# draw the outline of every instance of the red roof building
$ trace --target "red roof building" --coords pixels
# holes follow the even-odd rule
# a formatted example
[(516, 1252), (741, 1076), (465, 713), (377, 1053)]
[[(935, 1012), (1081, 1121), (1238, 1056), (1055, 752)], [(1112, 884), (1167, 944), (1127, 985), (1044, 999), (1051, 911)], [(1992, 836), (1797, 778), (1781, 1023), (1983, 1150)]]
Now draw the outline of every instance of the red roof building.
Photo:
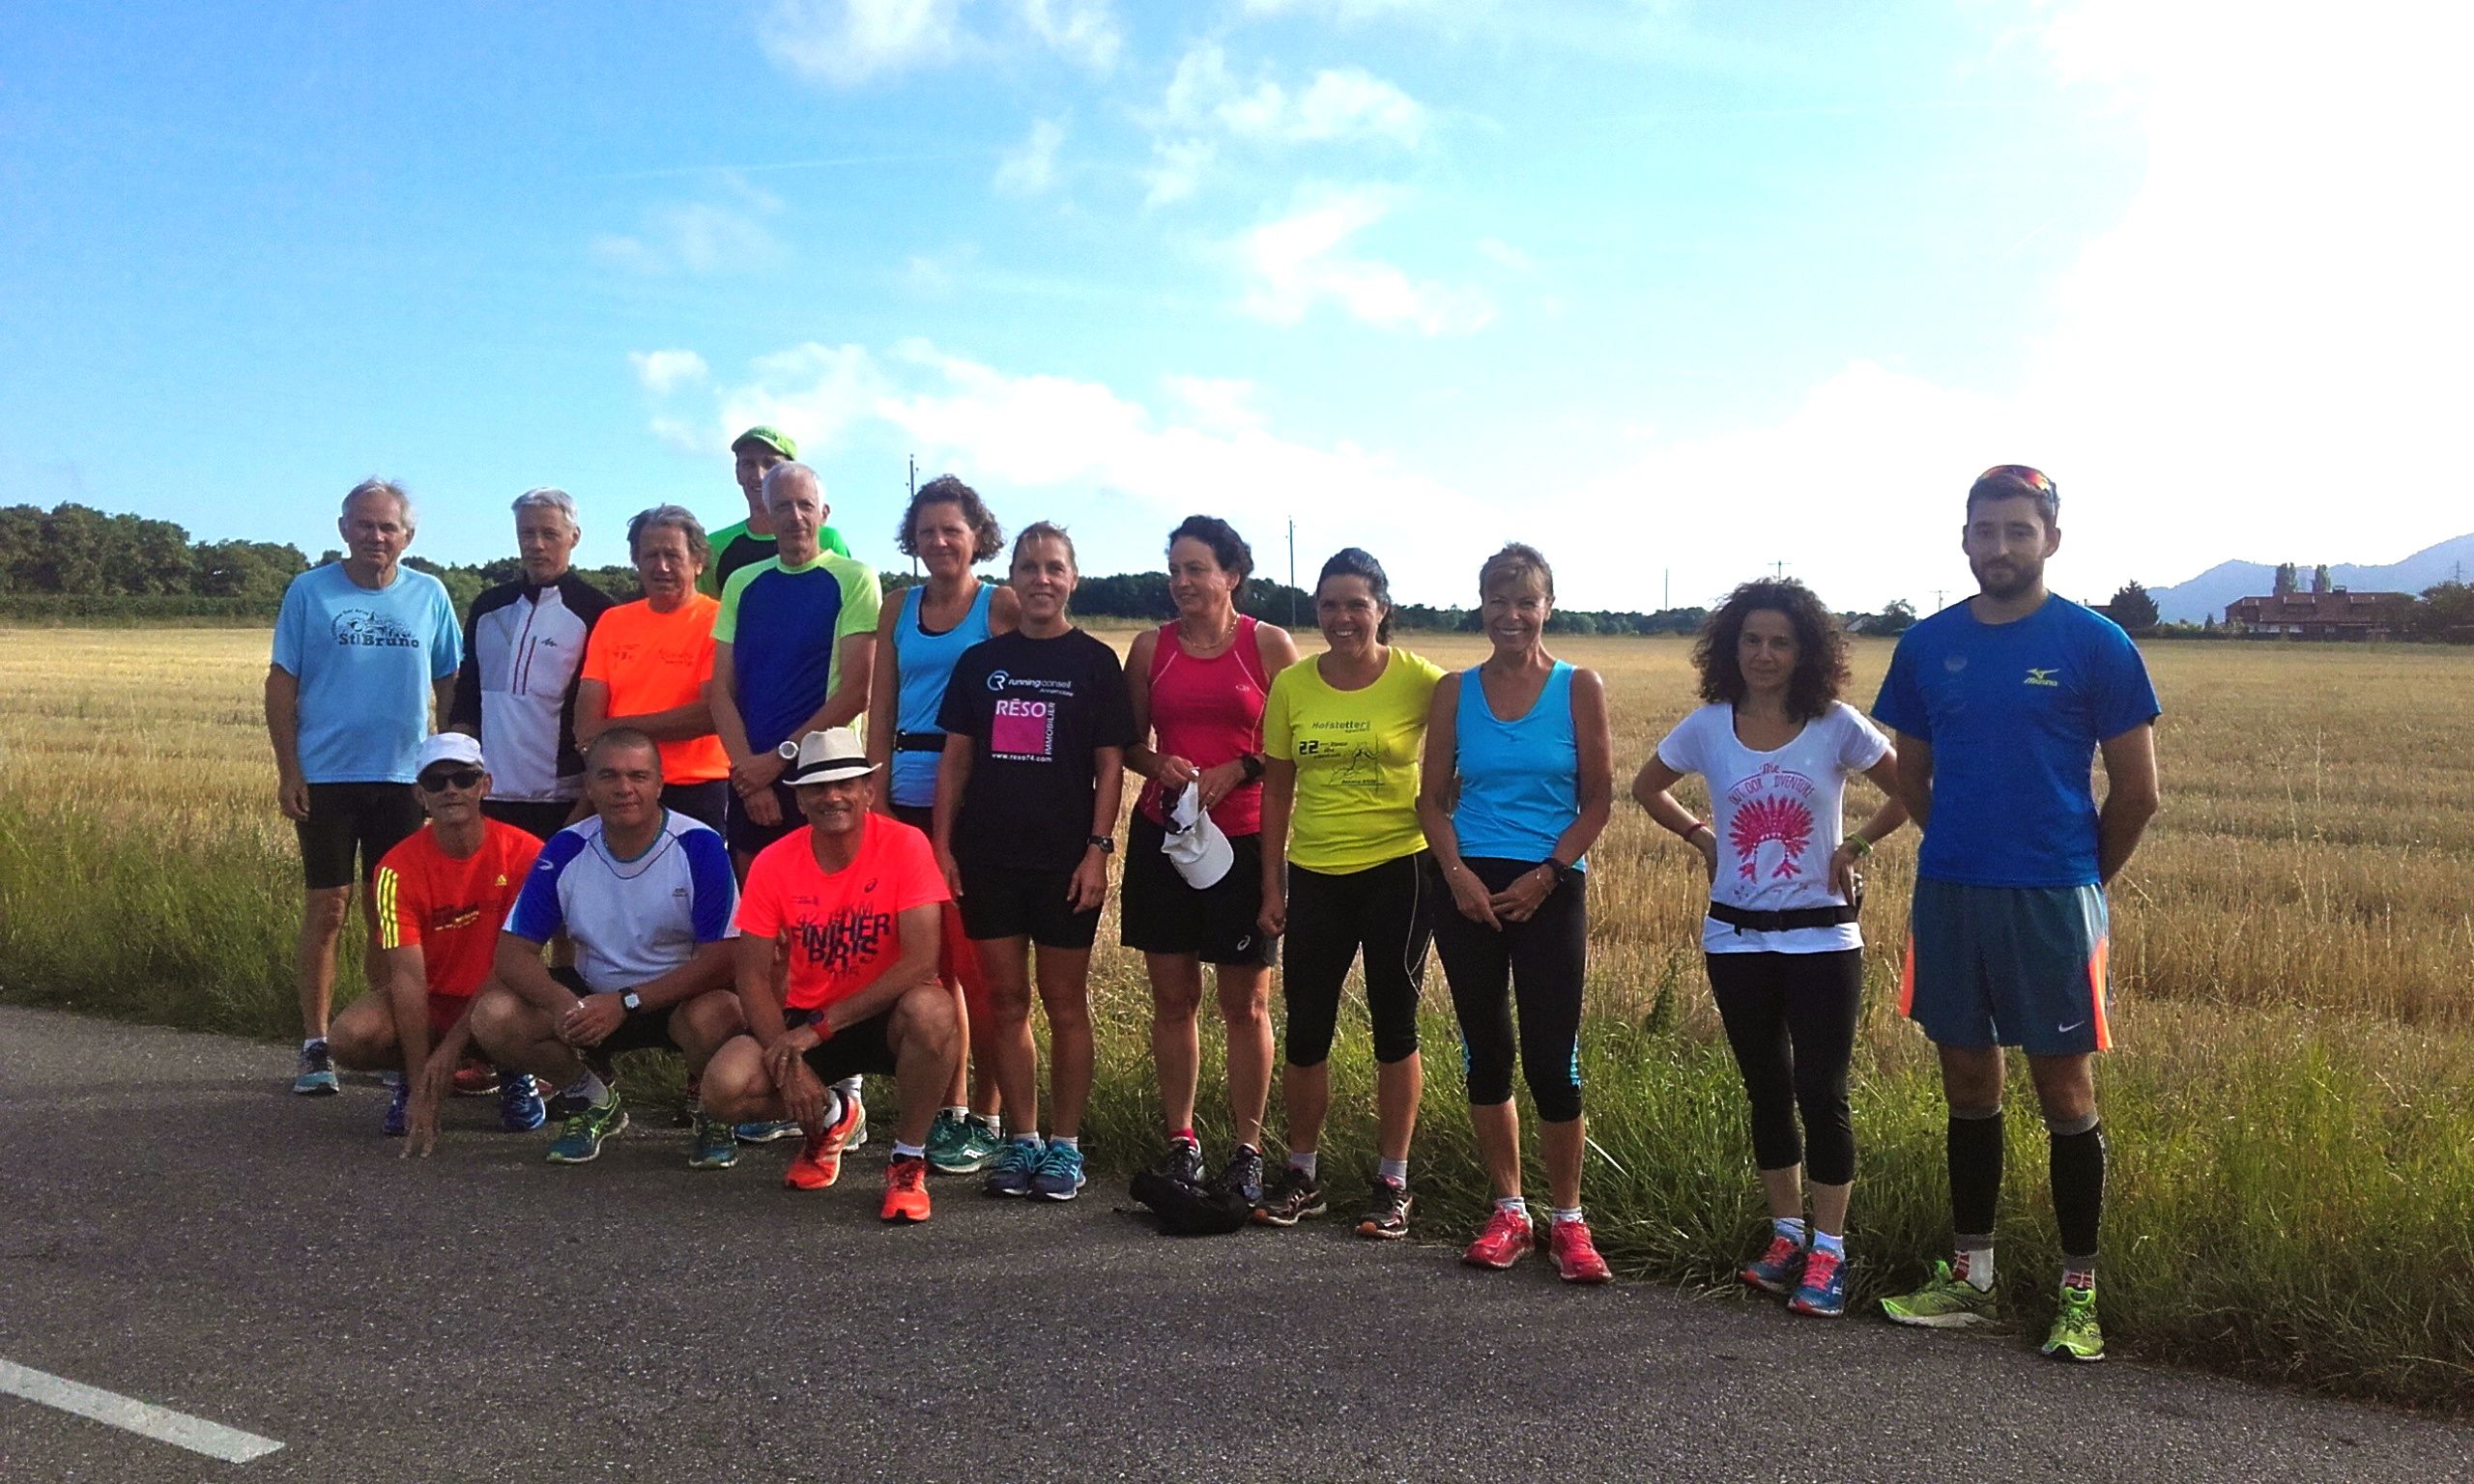
[(2283, 638), (2308, 640), (2384, 640), (2394, 637), (2413, 600), (2409, 594), (2382, 592), (2330, 591), (2244, 598), (2227, 606), (2226, 624), (2247, 638)]

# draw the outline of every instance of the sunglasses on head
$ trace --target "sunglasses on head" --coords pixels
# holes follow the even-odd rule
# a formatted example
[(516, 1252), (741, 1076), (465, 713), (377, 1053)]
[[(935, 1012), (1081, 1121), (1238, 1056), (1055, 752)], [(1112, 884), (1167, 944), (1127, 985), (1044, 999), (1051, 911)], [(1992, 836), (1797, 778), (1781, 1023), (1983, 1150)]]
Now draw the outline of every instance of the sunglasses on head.
[(2057, 487), (2049, 475), (2031, 467), (2015, 465), (2001, 465), (1989, 468), (1976, 476), (1974, 483), (1978, 487), (1990, 482), (2018, 483), (2039, 493), (2057, 493)]
[(476, 786), (486, 775), (478, 768), (464, 768), (451, 771), (436, 771), (423, 775), (418, 781), (418, 785), (424, 792), (441, 793), (449, 789), (466, 790)]

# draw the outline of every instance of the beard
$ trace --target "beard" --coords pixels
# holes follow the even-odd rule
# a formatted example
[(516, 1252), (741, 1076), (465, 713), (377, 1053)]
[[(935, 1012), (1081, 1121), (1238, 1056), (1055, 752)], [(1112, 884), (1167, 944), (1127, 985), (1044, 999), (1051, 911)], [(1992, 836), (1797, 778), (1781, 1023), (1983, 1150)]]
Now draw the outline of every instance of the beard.
[(2011, 558), (1996, 558), (1988, 561), (1971, 561), (1971, 568), (1984, 594), (1999, 601), (2015, 599), (2033, 589), (2041, 579), (2042, 561), (2027, 562)]

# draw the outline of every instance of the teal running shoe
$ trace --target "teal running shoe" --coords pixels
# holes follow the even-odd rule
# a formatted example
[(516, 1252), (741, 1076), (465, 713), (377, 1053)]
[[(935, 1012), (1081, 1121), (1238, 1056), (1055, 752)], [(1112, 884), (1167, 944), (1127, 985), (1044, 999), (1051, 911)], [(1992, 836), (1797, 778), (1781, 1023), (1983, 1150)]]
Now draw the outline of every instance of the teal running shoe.
[(949, 1110), (938, 1111), (926, 1143), (926, 1157), (931, 1168), (941, 1174), (969, 1174), (983, 1170), (994, 1156), (996, 1147), (993, 1140), (974, 1140), (971, 1136), (972, 1125), (969, 1119)]
[(1923, 1286), (1910, 1294), (1881, 1300), (1884, 1313), (1892, 1323), (1928, 1327), (1967, 1327), (1993, 1323), (1995, 1303), (1991, 1291), (1979, 1291), (1966, 1279), (1956, 1276), (1948, 1260), (1938, 1260), (1932, 1276)]
[(1026, 1196), (1034, 1189), (1035, 1178), (1043, 1167), (1045, 1151), (1037, 1138), (1018, 1136), (1007, 1143), (988, 1167), (984, 1190), (990, 1196)]
[(339, 1093), (341, 1084), (334, 1070), (327, 1042), (323, 1038), (304, 1043), (299, 1054), (297, 1072), (291, 1091), (297, 1096), (331, 1096)]
[(628, 1119), (620, 1098), (614, 1090), (607, 1102), (597, 1107), (587, 1106), (569, 1111), (564, 1119), (561, 1131), (545, 1155), (546, 1161), (564, 1164), (580, 1164), (596, 1158), (603, 1141), (626, 1128)]
[(687, 1166), (694, 1170), (717, 1170), (731, 1168), (738, 1158), (737, 1142), (733, 1127), (706, 1115), (700, 1104), (693, 1109), (693, 1145)]
[(1073, 1200), (1086, 1183), (1081, 1153), (1079, 1149), (1051, 1141), (1044, 1151), (1031, 1184), (1031, 1193), (1049, 1201), (1063, 1202)]
[(2064, 1284), (2060, 1290), (2059, 1307), (2049, 1334), (2041, 1349), (2043, 1355), (2075, 1362), (2100, 1362), (2106, 1357), (2094, 1289)]
[(1803, 1258), (1799, 1277), (1786, 1306), (1790, 1312), (1818, 1317), (1840, 1317), (1845, 1313), (1847, 1298), (1846, 1262), (1843, 1255), (1816, 1245)]
[(766, 1144), (800, 1135), (801, 1131), (798, 1125), (791, 1120), (748, 1122), (734, 1126), (734, 1134), (738, 1142), (755, 1145)]

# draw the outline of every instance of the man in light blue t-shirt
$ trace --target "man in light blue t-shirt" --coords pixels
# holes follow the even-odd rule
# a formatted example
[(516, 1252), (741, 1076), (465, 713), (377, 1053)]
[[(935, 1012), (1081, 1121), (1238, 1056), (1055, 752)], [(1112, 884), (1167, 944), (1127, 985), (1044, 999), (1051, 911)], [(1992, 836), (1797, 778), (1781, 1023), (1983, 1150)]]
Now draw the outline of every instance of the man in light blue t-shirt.
[[(2106, 1157), (2093, 1089), (2092, 1053), (2110, 1048), (2106, 884), (2127, 863), (2159, 801), (2152, 725), (2160, 709), (2139, 650), (2111, 619), (2048, 592), (2042, 569), (2060, 544), (2057, 491), (2050, 477), (2026, 466), (1999, 466), (1979, 475), (1969, 492), (1963, 542), (1979, 593), (1914, 625), (1899, 641), (1874, 712), (1895, 733), (1900, 797), (1923, 831), (1900, 1004), (1938, 1046), (1949, 1108), (1947, 1154), (1956, 1254), (1914, 1293), (1883, 1300), (1886, 1316), (1899, 1323), (1944, 1328), (1983, 1323), (1993, 1312), (1993, 1223), (2001, 1182), (2003, 1045), (2027, 1053), (2049, 1133), (2052, 1191), (2064, 1259), (2058, 1311), (2043, 1353), (2079, 1361), (2104, 1357), (2093, 1285)], [(2101, 754), (2108, 784), (2101, 809), (2092, 793), (2091, 763)]]
[[(436, 714), (446, 714), (462, 653), (460, 629), (446, 589), (435, 577), (400, 566), (415, 530), (415, 509), (402, 487), (371, 478), (346, 496), (338, 527), (349, 555), (298, 576), (287, 588), (277, 616), (265, 693), (266, 720), (278, 769), (278, 807), (297, 825), (306, 899), (295, 967), (305, 1036), (293, 1091), (307, 1096), (338, 1091), (326, 1042), (335, 955), (357, 870), (364, 884), (388, 850), (420, 827), (424, 815), (412, 792), (417, 755)], [(365, 957), (375, 989), (382, 956), (373, 949)]]

